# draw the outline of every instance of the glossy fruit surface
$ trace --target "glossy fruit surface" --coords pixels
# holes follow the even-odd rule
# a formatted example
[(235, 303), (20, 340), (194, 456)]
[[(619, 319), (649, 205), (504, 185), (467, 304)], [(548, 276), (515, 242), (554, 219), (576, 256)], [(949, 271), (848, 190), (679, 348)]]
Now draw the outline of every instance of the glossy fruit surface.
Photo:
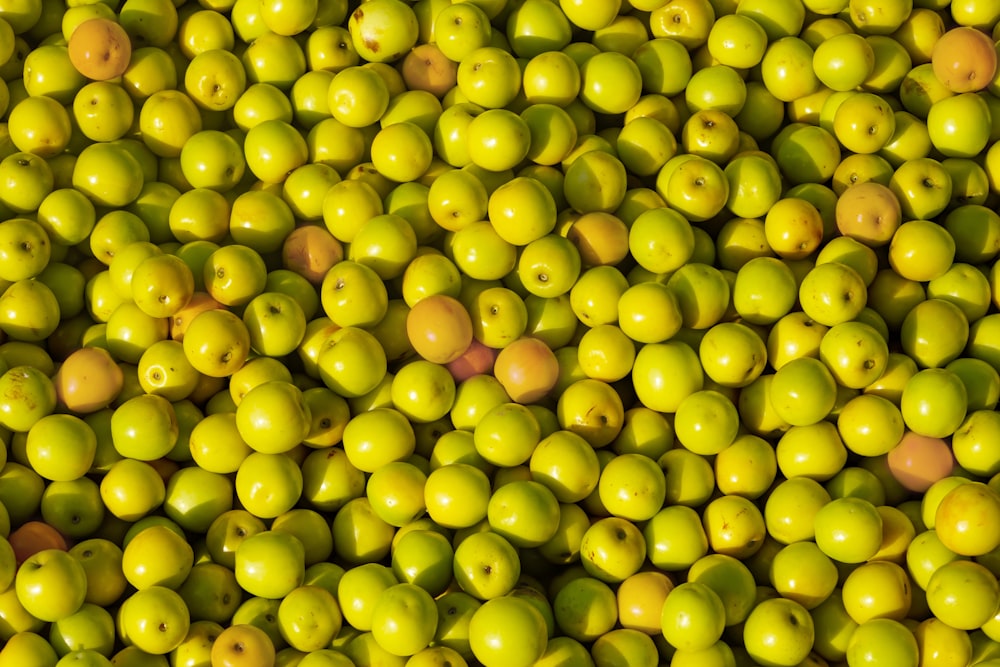
[(1000, 554), (1000, 313), (1000, 77), (997, 66), (1000, 10), (985, 0), (468, 0), (416, 0), (0, 0), (0, 531), (0, 664), (285, 665), (723, 665), (989, 665), (997, 658)]

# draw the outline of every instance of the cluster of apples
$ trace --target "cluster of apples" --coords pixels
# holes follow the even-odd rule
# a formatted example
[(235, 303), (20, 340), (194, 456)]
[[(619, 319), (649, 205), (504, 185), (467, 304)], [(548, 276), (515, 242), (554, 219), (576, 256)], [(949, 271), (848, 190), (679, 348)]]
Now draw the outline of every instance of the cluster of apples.
[(349, 666), (997, 667), (1000, 663), (1000, 116), (1000, 4), (994, 0), (18, 0), (0, 0), (0, 667), (342, 667)]

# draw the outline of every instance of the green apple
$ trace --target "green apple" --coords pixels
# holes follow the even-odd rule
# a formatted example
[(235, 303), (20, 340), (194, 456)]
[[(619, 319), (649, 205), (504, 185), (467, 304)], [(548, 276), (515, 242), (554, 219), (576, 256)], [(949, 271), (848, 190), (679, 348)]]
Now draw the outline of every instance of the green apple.
[(887, 618), (878, 618), (860, 624), (852, 635), (847, 647), (847, 657), (849, 661), (853, 656), (863, 655), (865, 660), (872, 661), (886, 659), (891, 655), (893, 661), (902, 660), (906, 664), (918, 664), (919, 645), (912, 632), (898, 620)]
[(995, 582), (990, 580), (987, 570), (981, 565), (973, 561), (962, 559), (941, 565), (931, 576), (927, 586), (927, 604), (936, 617), (956, 628), (967, 629), (984, 616), (983, 611), (996, 598), (997, 590)]
[(620, 158), (630, 172), (644, 176), (653, 176), (677, 153), (678, 143), (672, 131), (660, 119), (649, 116), (638, 116), (627, 121), (616, 138), (615, 148)]
[(923, 367), (942, 367), (959, 356), (966, 346), (968, 339), (968, 320), (958, 306), (951, 302), (940, 299), (931, 298), (916, 305), (904, 319), (900, 333), (903, 350)]
[(909, 429), (926, 436), (935, 437), (945, 437), (952, 434), (964, 421), (967, 410), (967, 396), (964, 384), (955, 373), (941, 368), (928, 368), (918, 372), (909, 379), (904, 386), (900, 406), (904, 421)]
[(687, 344), (676, 340), (643, 346), (637, 354), (633, 371), (633, 385), (639, 399), (645, 406), (658, 411), (673, 412), (683, 399), (692, 393), (701, 390), (704, 384), (704, 372), (699, 362), (698, 353)]
[(707, 377), (725, 387), (744, 387), (751, 383), (763, 372), (767, 357), (765, 341), (748, 325), (737, 322), (721, 322), (714, 325), (706, 331), (699, 345), (698, 354)]
[(124, 456), (146, 461), (151, 461), (162, 457), (173, 448), (179, 434), (176, 413), (171, 403), (161, 396), (148, 394), (128, 399), (117, 409), (112, 417), (112, 436), (116, 450)]
[(433, 639), (436, 630), (438, 610), (431, 595), (424, 589), (414, 584), (400, 583), (391, 586), (384, 591), (372, 609), (372, 633), (378, 644), (391, 654), (401, 656), (410, 656), (427, 647)]
[[(989, 110), (984, 99), (975, 93), (963, 93), (935, 102), (930, 108), (927, 118), (927, 126), (931, 141), (935, 148), (947, 157), (974, 157), (985, 149), (989, 140)], [(971, 127), (977, 127), (977, 132), (958, 134), (956, 130), (957, 125), (971, 123)]]
[(378, 563), (366, 563), (349, 569), (344, 573), (337, 587), (337, 597), (345, 621), (358, 630), (367, 631), (371, 629), (373, 609), (383, 592), (398, 582), (391, 569)]
[(166, 485), (166, 494), (163, 506), (164, 512), (184, 529), (203, 534), (220, 514), (231, 510), (233, 502), (233, 484), (228, 478), (221, 474), (194, 467), (185, 467), (172, 474)]
[(122, 566), (123, 571), (130, 584), (140, 590), (154, 586), (161, 586), (175, 590), (187, 577), (191, 570), (194, 560), (194, 552), (183, 536), (164, 526), (151, 526), (135, 535), (124, 548)]
[(262, 531), (243, 540), (237, 548), (234, 566), (238, 583), (248, 594), (271, 599), (280, 599), (302, 584), (305, 570), (304, 557), (304, 549), (301, 542), (291, 534), (278, 531)]
[(893, 111), (881, 97), (872, 93), (852, 93), (837, 107), (833, 123), (834, 133), (839, 142), (848, 150), (855, 153), (870, 154), (876, 152), (888, 143), (895, 130), (895, 117)]
[(731, 287), (722, 272), (714, 266), (698, 262), (689, 262), (672, 273), (667, 280), (667, 287), (676, 295), (684, 327), (697, 330), (706, 330), (720, 321), (727, 310), (731, 297)]
[(588, 59), (581, 67), (582, 83), (580, 97), (585, 104), (596, 112), (604, 114), (624, 113), (638, 101), (642, 91), (642, 76), (638, 65), (624, 54), (613, 52), (603, 52)]
[(318, 651), (328, 647), (340, 631), (343, 620), (334, 595), (325, 589), (315, 586), (299, 586), (283, 597), (278, 609), (278, 626), (282, 636), (291, 647), (306, 653)]
[[(658, 190), (670, 207), (684, 215), (688, 220), (701, 221), (710, 219), (724, 208), (730, 195), (729, 181), (726, 177), (721, 167), (704, 157), (691, 156), (671, 170), (668, 178), (661, 189), (660, 184), (664, 171), (657, 178)], [(669, 169), (670, 162), (663, 169)]]
[(690, 224), (683, 216), (672, 209), (660, 208), (649, 210), (638, 215), (629, 227), (629, 249), (638, 264), (645, 269), (655, 273), (669, 274), (678, 269), (690, 260), (693, 254), (695, 242), (694, 233)]
[(506, 538), (492, 531), (471, 533), (455, 548), (454, 565), (455, 580), (464, 591), (481, 600), (487, 600), (501, 597), (512, 590), (521, 573), (521, 564), (516, 550)]
[(384, 377), (387, 363), (384, 349), (379, 341), (367, 330), (354, 326), (346, 326), (335, 331), (326, 338), (317, 359), (319, 374), (325, 385), (340, 395), (349, 398), (363, 396), (377, 387)]
[(53, 414), (40, 418), (29, 430), (25, 445), (27, 458), (33, 469), (47, 479), (55, 481), (71, 481), (81, 478), (92, 466), (97, 445), (96, 436), (91, 427), (81, 419), (72, 415), (57, 415)]
[(704, 650), (719, 640), (722, 636), (726, 620), (725, 606), (718, 594), (706, 584), (693, 581), (686, 581), (673, 588), (668, 594), (663, 605), (661, 625), (664, 638), (677, 650)]
[(950, 201), (953, 187), (950, 175), (938, 161), (929, 156), (912, 160), (899, 166), (890, 180), (889, 187), (897, 196), (905, 219), (929, 220), (944, 211)]
[(787, 35), (771, 40), (764, 54), (760, 65), (763, 82), (775, 97), (785, 102), (789, 102), (814, 92), (819, 87), (820, 82), (813, 69), (814, 51), (805, 41), (794, 35)]
[(578, 502), (589, 495), (598, 486), (600, 475), (600, 466), (593, 448), (580, 436), (569, 431), (559, 430), (543, 438), (536, 446), (529, 461), (532, 479), (548, 487), (562, 503)]
[(27, 665), (31, 667), (56, 664), (59, 658), (49, 642), (41, 635), (34, 632), (24, 631), (12, 635), (7, 641), (4, 648), (0, 652), (0, 664), (8, 664)]
[(110, 656), (115, 645), (115, 621), (111, 614), (103, 608), (86, 602), (77, 612), (52, 624), (49, 633), (49, 640), (60, 656), (82, 651), (93, 651), (101, 655)]
[(725, 164), (724, 171), (729, 182), (729, 195), (726, 206), (728, 210), (738, 217), (747, 218), (761, 218), (779, 198), (781, 194), (780, 180), (781, 176), (777, 163), (759, 154), (750, 153), (735, 156)]
[(849, 321), (833, 325), (823, 336), (820, 345), (820, 358), (840, 385), (858, 389), (865, 387), (880, 379), (888, 363), (888, 343), (881, 333), (871, 326), (859, 321)]
[[(591, 642), (614, 628), (617, 618), (617, 603), (615, 594), (609, 585), (598, 579), (581, 575), (566, 582), (558, 590), (553, 601), (553, 612), (557, 628), (565, 635), (581, 642)], [(720, 608), (720, 622), (724, 614)]]
[(227, 567), (213, 562), (200, 562), (194, 566), (186, 579), (177, 590), (184, 600), (190, 612), (193, 622), (228, 623), (243, 600), (243, 593), (236, 580), (233, 571)]
[(400, 582), (415, 584), (423, 588), (433, 595), (441, 595), (452, 581), (453, 575), (452, 562), (454, 551), (447, 537), (433, 530), (416, 529), (405, 533), (395, 545), (392, 551), (392, 570)]
[(774, 257), (761, 256), (750, 259), (738, 269), (732, 291), (733, 306), (741, 317), (749, 323), (766, 325), (775, 323), (790, 312), (797, 299), (798, 286), (794, 275), (785, 263)]
[(384, 521), (394, 526), (401, 527), (420, 517), (425, 512), (424, 489), (427, 476), (420, 468), (406, 461), (394, 461), (381, 466), (370, 475), (365, 492), (373, 510)]
[(804, 357), (789, 361), (775, 373), (770, 393), (772, 403), (778, 416), (793, 425), (806, 425), (817, 422), (826, 417), (835, 405), (837, 396), (837, 385), (834, 377), (823, 362), (810, 357)]
[(89, 477), (83, 476), (77, 479), (69, 481), (51, 482), (47, 485), (42, 495), (40, 508), (43, 520), (68, 537), (78, 539), (91, 535), (104, 523), (105, 511), (98, 484)]
[(840, 562), (849, 563), (862, 562), (875, 553), (881, 544), (881, 532), (882, 520), (872, 503), (860, 498), (847, 497), (833, 500), (818, 511), (815, 518), (816, 542), (826, 555)]
[(817, 264), (806, 273), (799, 286), (799, 298), (803, 310), (810, 318), (823, 325), (830, 326), (850, 321), (858, 315), (867, 303), (868, 291), (863, 279), (855, 270), (844, 264), (837, 263)]
[(708, 552), (708, 541), (699, 515), (690, 507), (682, 505), (674, 505), (661, 510), (644, 525), (643, 532), (650, 561), (659, 568), (668, 572), (686, 569)]
[(837, 583), (837, 567), (833, 560), (819, 549), (814, 541), (802, 541), (783, 546), (773, 557), (769, 570), (769, 582), (782, 597), (795, 601), (810, 611), (820, 605), (833, 593)]
[(304, 560), (307, 568), (315, 564), (327, 561), (332, 553), (333, 541), (328, 522), (319, 512), (305, 508), (295, 508), (276, 517), (271, 525), (271, 529), (288, 533), (296, 537), (302, 542), (304, 549)]
[(273, 380), (254, 387), (241, 400), (236, 411), (236, 425), (241, 437), (255, 451), (273, 454), (284, 453), (299, 445), (308, 434), (311, 423), (311, 416), (302, 391), (291, 383), (279, 380)]
[(4, 331), (10, 339), (27, 342), (35, 342), (46, 338), (58, 328), (59, 302), (52, 289), (40, 280), (34, 278), (17, 281), (7, 287), (0, 297), (0, 330)]
[(824, 41), (816, 47), (813, 59), (814, 66), (817, 76), (824, 85), (836, 91), (846, 91), (853, 90), (862, 84), (872, 72), (875, 64), (875, 57), (871, 45), (859, 34), (851, 32), (834, 36)]
[(159, 586), (152, 586), (143, 590), (135, 592), (124, 601), (118, 611), (118, 624), (119, 632), (128, 643), (150, 654), (159, 655), (167, 654), (183, 642), (190, 627), (190, 614), (181, 596), (171, 589)]
[(382, 559), (388, 556), (391, 549), (395, 528), (381, 519), (373, 510), (366, 496), (350, 500), (338, 511), (331, 526), (334, 540), (334, 550), (339, 558), (348, 563), (360, 564)]
[(472, 614), (468, 629), (470, 648), (476, 659), (486, 666), (498, 665), (532, 665), (544, 655), (548, 641), (544, 617), (530, 602), (518, 597), (506, 596), (487, 601)]
[(582, 536), (580, 546), (582, 563), (585, 571), (591, 576), (609, 583), (619, 582), (636, 573), (640, 567), (646, 551), (646, 543), (640, 530), (628, 520), (618, 517), (604, 517), (594, 522)]
[(814, 183), (822, 183), (832, 177), (841, 160), (841, 148), (832, 131), (823, 127), (801, 123), (792, 123), (782, 128), (774, 137), (772, 141), (771, 152), (786, 179), (795, 184)]
[(396, 0), (380, 0), (376, 4), (361, 11), (353, 11), (349, 17), (348, 26), (355, 49), (368, 62), (392, 62), (403, 56), (416, 42), (418, 35), (418, 25), (416, 15), (410, 6)]
[[(14, 582), (17, 598), (26, 611), (36, 618), (45, 621), (55, 621), (66, 618), (78, 611), (84, 603), (87, 583), (86, 573), (78, 560), (65, 551), (57, 549), (43, 549), (26, 559), (18, 569)], [(52, 593), (57, 590), (61, 592), (57, 596)]]
[(443, 8), (433, 17), (433, 31), (434, 39), (445, 56), (458, 64), (468, 55), (475, 50), (489, 45), (493, 29), (486, 13), (476, 3), (457, 3)]
[(689, 110), (693, 112), (704, 110), (713, 110), (721, 112), (728, 116), (735, 116), (741, 111), (746, 99), (746, 85), (738, 70), (722, 64), (712, 64), (694, 71), (684, 91), (684, 99)]
[(762, 601), (753, 609), (747, 619), (743, 630), (744, 644), (751, 657), (760, 664), (787, 665), (797, 664), (807, 657), (813, 645), (815, 634), (815, 625), (809, 613), (800, 603), (784, 598), (775, 598)]
[(237, 498), (244, 508), (260, 518), (273, 518), (291, 509), (300, 499), (304, 485), (303, 475), (296, 461), (286, 453), (274, 453), (252, 452), (240, 464), (236, 472), (235, 487)]
[(541, 546), (555, 535), (560, 521), (559, 503), (554, 494), (549, 488), (539, 482), (526, 480), (517, 480), (495, 489), (487, 508), (487, 519), (492, 530), (509, 540), (514, 547), (523, 548)]

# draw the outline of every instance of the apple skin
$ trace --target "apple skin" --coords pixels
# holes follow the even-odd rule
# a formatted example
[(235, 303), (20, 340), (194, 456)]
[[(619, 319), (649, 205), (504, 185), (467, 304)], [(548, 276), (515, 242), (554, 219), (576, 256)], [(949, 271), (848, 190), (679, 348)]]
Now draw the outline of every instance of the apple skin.
[[(345, 629), (326, 627), (317, 640), (271, 625), (261, 655), (277, 665), (380, 650), (430, 662), (434, 644), (487, 664), (603, 663), (614, 649), (639, 650), (606, 604), (636, 578), (658, 573), (661, 601), (702, 582), (723, 602), (725, 625), (701, 638), (645, 623), (667, 663), (698, 664), (695, 649), (723, 664), (808, 664), (800, 606), (816, 612), (815, 631), (833, 604), (793, 594), (778, 571), (789, 554), (813, 552), (838, 563), (841, 608), (864, 569), (927, 548), (920, 531), (936, 532), (942, 548), (997, 570), (997, 536), (962, 534), (972, 494), (995, 524), (1000, 458), (983, 446), (1000, 433), (997, 327), (1000, 169), (996, 10), (981, 3), (918, 0), (908, 19), (869, 0), (517, 0), (299, 1), (201, 0), (68, 1), (6, 0), (0, 23), (0, 73), (9, 84), (8, 140), (0, 145), (0, 384), (0, 537), (0, 596), (56, 630), (94, 605), (121, 610), (122, 643), (149, 655), (176, 652), (134, 623), (140, 603), (184, 616), (164, 588), (177, 590), (194, 620), (235, 626), (225, 639), (262, 640), (225, 610), (210, 609), (198, 584), (264, 600), (258, 609), (345, 605)], [(108, 77), (74, 61), (82, 19), (95, 16), (111, 33), (131, 36), (132, 63)], [(398, 649), (371, 612), (400, 585), (439, 626)], [(192, 386), (175, 395), (149, 383), (147, 362), (168, 347), (185, 354)], [(87, 590), (79, 606), (79, 569), (69, 565), (57, 595), (31, 579), (75, 543)], [(25, 546), (26, 526), (40, 518), (62, 533), (60, 550)], [(930, 594), (928, 603), (981, 638), (1000, 634), (996, 619), (965, 623)], [(136, 572), (155, 556), (160, 567), (183, 561), (171, 578), (149, 582)], [(726, 506), (745, 511), (747, 541), (731, 538)], [(771, 653), (762, 638), (785, 629), (786, 656)], [(880, 633), (870, 625), (858, 634), (855, 656)], [(977, 60), (947, 46), (963, 39), (982, 52)], [(449, 601), (453, 614), (431, 613), (427, 596)], [(176, 305), (158, 279), (183, 281)], [(984, 65), (987, 76), (953, 76), (965, 66)], [(59, 423), (81, 427), (73, 439), (52, 429)], [(81, 380), (85, 355), (100, 379)], [(221, 637), (214, 662), (232, 660)], [(850, 544), (836, 544), (835, 530), (852, 530)], [(836, 510), (864, 503), (850, 520)]]
[(507, 596), (486, 602), (474, 612), (469, 624), (470, 647), (474, 656), (485, 664), (528, 665), (534, 664), (544, 654), (548, 641), (545, 621), (541, 613), (528, 601), (522, 598)]
[[(303, 582), (305, 572), (304, 549), (301, 542), (291, 534), (275, 531), (263, 531), (244, 540), (236, 550), (235, 571), (241, 587), (250, 594), (271, 599), (280, 599), (299, 586)], [(275, 576), (275, 572), (282, 572), (281, 576)]]
[(797, 664), (806, 658), (813, 644), (815, 633), (814, 622), (808, 611), (798, 603), (788, 599), (776, 598), (760, 602), (751, 612), (744, 626), (744, 636), (747, 649), (753, 659), (762, 664), (783, 665)]
[(455, 579), (464, 591), (481, 600), (487, 600), (500, 597), (510, 592), (516, 583), (521, 572), (521, 564), (516, 551), (507, 539), (496, 533), (489, 531), (469, 535), (456, 547), (454, 559), (454, 571)]
[[(66, 551), (57, 549), (45, 549), (29, 557), (18, 569), (14, 584), (18, 600), (31, 615), (43, 621), (57, 621), (77, 612), (85, 602), (87, 579), (82, 565)], [(52, 595), (55, 590), (61, 591), (59, 595)]]
[(181, 644), (187, 635), (191, 622), (188, 610), (179, 594), (170, 589), (158, 586), (154, 586), (135, 593), (127, 598), (118, 611), (118, 622), (119, 632), (133, 645), (148, 653), (159, 655), (167, 654)]

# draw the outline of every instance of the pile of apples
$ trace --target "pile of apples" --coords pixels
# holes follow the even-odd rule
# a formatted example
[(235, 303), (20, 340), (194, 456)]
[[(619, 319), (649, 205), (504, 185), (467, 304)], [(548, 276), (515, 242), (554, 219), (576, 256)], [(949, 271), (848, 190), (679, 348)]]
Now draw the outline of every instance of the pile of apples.
[(1000, 82), (1000, 3), (992, 0), (131, 0), (0, 0), (0, 667), (411, 667), (481, 665), (488, 667), (1000, 667)]

